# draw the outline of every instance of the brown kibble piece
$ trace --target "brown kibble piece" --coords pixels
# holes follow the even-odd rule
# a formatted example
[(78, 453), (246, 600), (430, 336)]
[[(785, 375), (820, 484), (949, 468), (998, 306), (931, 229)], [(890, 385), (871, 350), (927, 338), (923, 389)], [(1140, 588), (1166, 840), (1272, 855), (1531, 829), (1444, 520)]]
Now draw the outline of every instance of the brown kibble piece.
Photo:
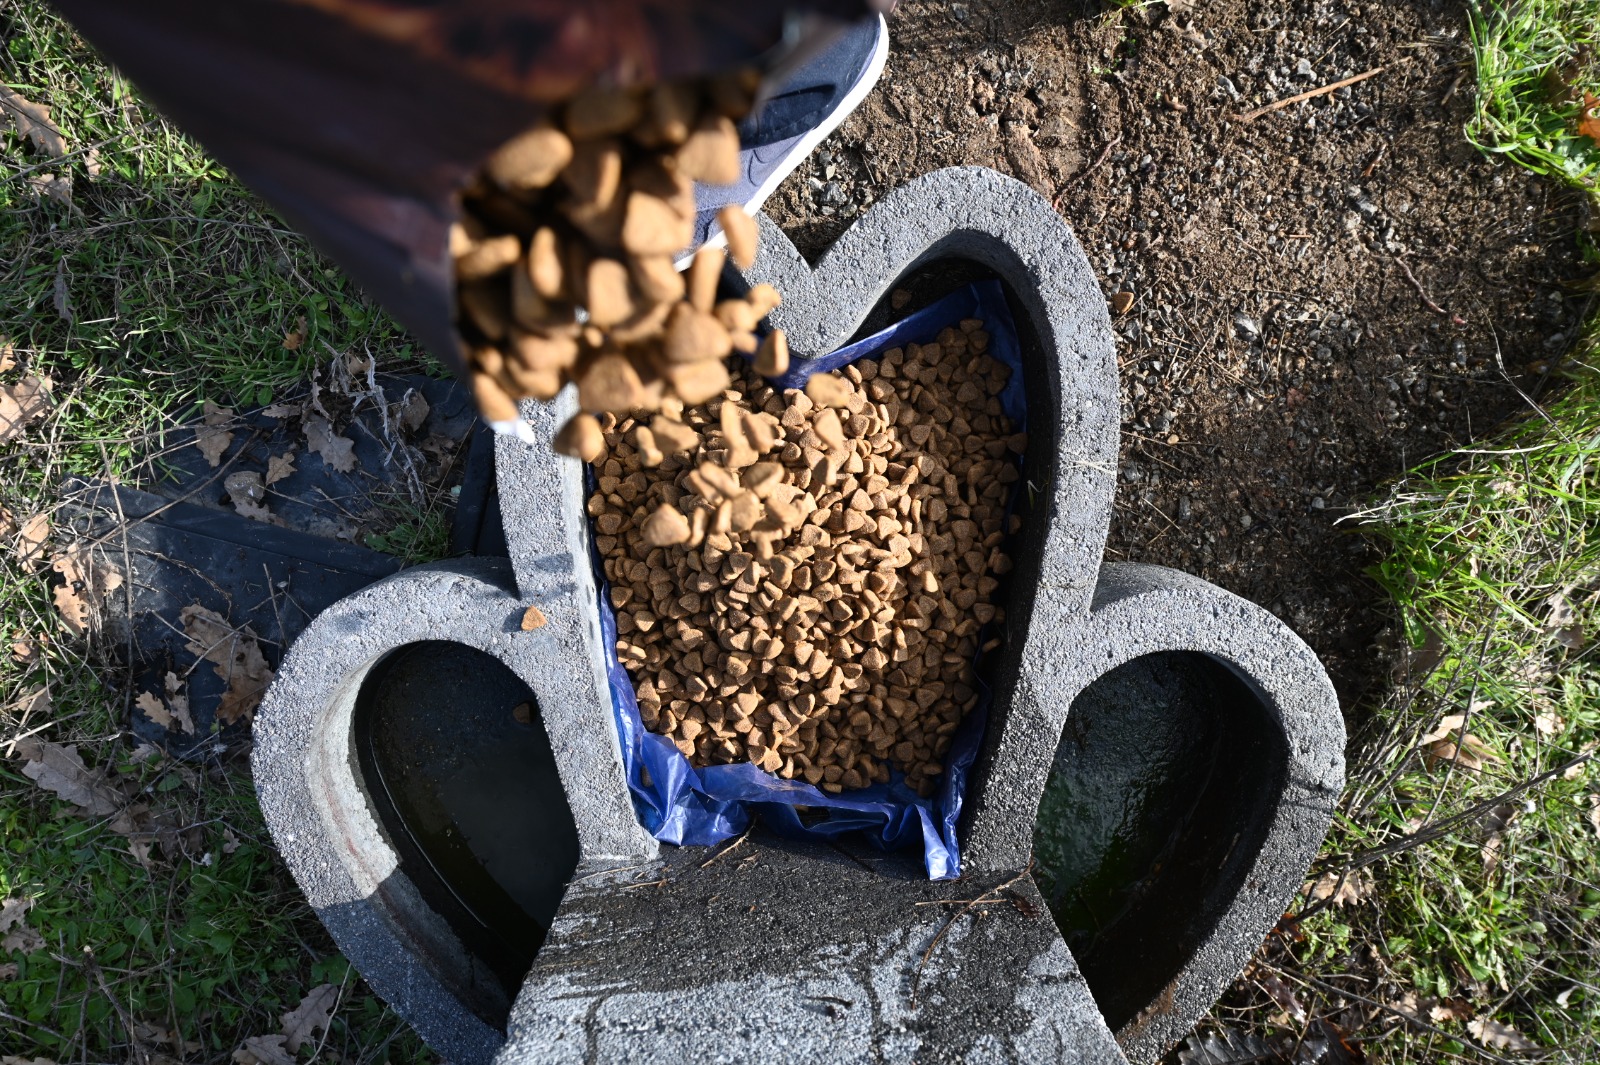
[(754, 370), (765, 377), (781, 377), (789, 371), (789, 353), (786, 336), (781, 330), (772, 330), (762, 340), (754, 361)]
[(640, 426), (635, 429), (635, 443), (641, 463), (648, 468), (652, 468), (661, 464), (665, 456), (657, 446), (654, 435), (650, 429), (644, 426)]
[(657, 445), (670, 453), (682, 453), (691, 451), (700, 444), (699, 434), (687, 426), (663, 415), (657, 415), (653, 420), (650, 427)]
[(568, 295), (565, 289), (565, 270), (557, 235), (553, 229), (547, 226), (536, 230), (530, 242), (527, 267), (535, 291), (546, 300), (558, 300)]
[(719, 360), (707, 360), (699, 362), (677, 365), (670, 368), (666, 375), (680, 399), (686, 404), (694, 405), (706, 402), (728, 388), (731, 382), (726, 366)]
[(663, 355), (669, 363), (684, 364), (711, 359), (721, 360), (732, 352), (731, 339), (726, 329), (712, 316), (699, 311), (687, 303), (680, 303), (673, 308), (668, 318), (663, 343)]
[(851, 390), (847, 384), (834, 374), (815, 374), (806, 382), (805, 393), (813, 402), (826, 407), (845, 407)]
[(558, 432), (553, 443), (553, 449), (558, 453), (578, 458), (585, 462), (595, 462), (605, 452), (605, 438), (598, 421), (592, 414), (580, 413), (571, 418)]
[(665, 201), (647, 193), (635, 191), (628, 195), (621, 237), (624, 248), (634, 255), (673, 255), (689, 244), (693, 236), (693, 224)]
[(647, 115), (635, 135), (646, 147), (679, 146), (688, 136), (699, 109), (699, 91), (692, 83), (660, 83), (653, 88), (647, 106)]
[(625, 356), (618, 354), (606, 354), (596, 359), (583, 374), (579, 382), (579, 404), (586, 411), (625, 414), (635, 409), (644, 398), (644, 389), (636, 369)]
[(604, 211), (616, 202), (621, 182), (623, 158), (618, 144), (612, 141), (593, 141), (577, 145), (571, 161), (561, 174), (562, 180), (579, 204), (591, 205), (598, 210)]
[(552, 126), (542, 125), (515, 136), (492, 155), (485, 167), (488, 176), (504, 189), (514, 192), (524, 192), (543, 188), (551, 184), (572, 159), (574, 146), (566, 135)]
[(698, 311), (709, 315), (714, 309), (716, 297), (726, 256), (724, 251), (718, 248), (702, 247), (696, 253), (687, 272), (687, 290), (689, 303)]
[(520, 259), (522, 254), (521, 243), (515, 235), (507, 234), (489, 238), (477, 243), (454, 261), (457, 280), (461, 282), (470, 282), (484, 279), (506, 270)]
[(476, 402), (485, 419), (492, 423), (516, 420), (520, 416), (516, 404), (501, 385), (486, 373), (480, 371), (472, 373), (472, 385)]
[(628, 267), (618, 259), (596, 258), (589, 265), (585, 283), (586, 306), (592, 323), (602, 328), (611, 327), (627, 319), (634, 311), (634, 305), (630, 292), (630, 280)]
[(655, 303), (671, 303), (683, 298), (685, 291), (684, 276), (675, 269), (671, 255), (637, 255), (630, 258), (629, 264), (635, 284), (644, 298)]
[(641, 531), (646, 543), (656, 547), (661, 547), (685, 543), (690, 537), (690, 526), (688, 521), (680, 511), (668, 504), (662, 504), (646, 519)]
[(633, 91), (615, 87), (594, 87), (580, 92), (569, 101), (565, 114), (565, 125), (568, 133), (577, 140), (608, 136), (621, 133), (638, 123), (643, 111), (643, 104)]
[(702, 117), (676, 154), (678, 169), (693, 181), (718, 185), (726, 185), (737, 181), (741, 174), (739, 136), (733, 122), (725, 115), (708, 115)]
[(543, 612), (535, 605), (529, 605), (524, 613), (520, 626), (522, 631), (534, 631), (543, 627), (547, 624), (547, 619)]
[(757, 251), (758, 232), (756, 223), (739, 204), (729, 204), (719, 211), (717, 217), (726, 237), (728, 254), (740, 269), (749, 269), (754, 263)]

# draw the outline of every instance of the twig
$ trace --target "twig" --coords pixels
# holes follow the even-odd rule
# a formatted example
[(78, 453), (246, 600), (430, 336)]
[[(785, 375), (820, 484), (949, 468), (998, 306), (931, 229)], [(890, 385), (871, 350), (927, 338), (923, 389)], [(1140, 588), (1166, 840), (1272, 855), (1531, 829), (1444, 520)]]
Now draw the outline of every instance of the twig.
[(622, 890), (631, 890), (641, 888), (665, 886), (669, 881), (664, 878), (659, 880), (626, 885)]
[(1028, 875), (1034, 862), (1030, 859), (1028, 865), (1015, 876), (974, 899), (967, 901), (961, 910), (951, 916), (930, 942), (920, 959), (913, 978), (910, 996), (911, 1005), (915, 1006), (916, 996), (920, 983), (921, 973), (936, 947), (955, 923), (979, 904), (1001, 902), (1001, 893)]
[(744, 843), (754, 825), (753, 821), (741, 835), (728, 846), (714, 854), (700, 865), (700, 869), (705, 869), (719, 859), (732, 852)]
[(1386, 70), (1387, 66), (1380, 66), (1354, 76), (1283, 99), (1237, 116), (1239, 122), (1249, 122), (1268, 113), (1278, 110), (1298, 102), (1328, 94), (1342, 88), (1370, 78)]
[(625, 872), (645, 868), (643, 863), (634, 865), (602, 869), (570, 881), (569, 886), (584, 882), (607, 874)]
[(1436, 313), (1443, 315), (1450, 314), (1431, 299), (1403, 257), (1395, 254), (1394, 259), (1401, 268), (1405, 276), (1417, 292), (1427, 307)]
[(1123, 136), (1119, 134), (1104, 145), (1096, 159), (1067, 181), (1057, 192), (1052, 200), (1052, 207), (1059, 212), (1061, 208), (1061, 198), (1068, 192), (1084, 182), (1090, 174), (1106, 162), (1115, 146), (1121, 142)]

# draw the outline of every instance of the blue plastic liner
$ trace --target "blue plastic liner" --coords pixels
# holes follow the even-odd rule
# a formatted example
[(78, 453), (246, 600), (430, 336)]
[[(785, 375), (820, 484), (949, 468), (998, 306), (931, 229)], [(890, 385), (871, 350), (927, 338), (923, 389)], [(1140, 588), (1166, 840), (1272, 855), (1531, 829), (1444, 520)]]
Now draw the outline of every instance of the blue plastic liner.
[[(960, 876), (960, 859), (956, 831), (969, 777), (983, 735), (993, 694), (978, 682), (979, 701), (953, 734), (938, 793), (925, 799), (904, 783), (903, 773), (892, 769), (890, 782), (833, 795), (802, 781), (781, 779), (747, 762), (696, 769), (668, 738), (648, 731), (640, 718), (632, 681), (616, 655), (616, 621), (598, 553), (591, 555), (598, 584), (602, 639), (623, 763), (639, 820), (657, 839), (673, 844), (712, 845), (744, 832), (757, 812), (766, 825), (787, 835), (827, 839), (858, 830), (886, 850), (920, 843), (929, 877), (937, 881)], [(801, 389), (812, 374), (837, 370), (859, 359), (874, 358), (894, 347), (932, 342), (942, 330), (968, 318), (981, 318), (990, 337), (988, 353), (1014, 370), (999, 399), (1016, 432), (1025, 430), (1026, 406), (1022, 382), (1020, 347), (1001, 284), (990, 281), (971, 284), (880, 332), (823, 357), (800, 362), (776, 385)]]

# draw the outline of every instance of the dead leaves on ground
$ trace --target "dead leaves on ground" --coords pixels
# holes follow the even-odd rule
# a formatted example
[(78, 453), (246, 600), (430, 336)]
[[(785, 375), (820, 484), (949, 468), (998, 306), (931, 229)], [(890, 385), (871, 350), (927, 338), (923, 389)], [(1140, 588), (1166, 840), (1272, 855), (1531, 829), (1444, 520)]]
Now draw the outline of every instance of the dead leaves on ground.
[(269, 524), (282, 525), (283, 521), (272, 513), (266, 502), (266, 486), (262, 474), (252, 471), (236, 471), (225, 478), (224, 487), (238, 514), (244, 517)]
[(194, 603), (179, 612), (182, 628), (189, 639), (187, 649), (201, 659), (212, 662), (215, 674), (228, 685), (216, 710), (216, 719), (225, 725), (251, 718), (274, 674), (260, 649), (257, 634), (248, 625), (235, 628), (216, 612)]
[[(28, 954), (43, 948), (46, 943), (39, 932), (26, 924), (26, 914), (33, 904), (33, 899), (20, 897), (6, 900), (0, 904), (0, 954), (21, 953)], [(15, 966), (11, 965), (12, 975), (15, 976)]]
[(11, 549), (14, 559), (25, 565), (44, 560), (50, 532), (49, 517), (44, 512), (37, 513), (18, 522), (9, 511), (0, 508), (0, 534), (11, 539)]
[(207, 401), (203, 405), (202, 425), (197, 427), (195, 444), (212, 468), (218, 467), (224, 454), (233, 441), (234, 434), (224, 427), (232, 423), (234, 416), (231, 410)]
[(1539, 1045), (1528, 1039), (1511, 1026), (1495, 1020), (1490, 1017), (1477, 1017), (1467, 1023), (1468, 1030), (1480, 1043), (1489, 1048), (1516, 1051), (1531, 1051), (1541, 1049)]
[(21, 772), (38, 786), (51, 792), (95, 817), (109, 817), (122, 810), (124, 797), (120, 790), (111, 784), (106, 769), (91, 770), (84, 762), (75, 745), (62, 745), (29, 737), (16, 742), (15, 752), (25, 760)]
[(150, 721), (163, 728), (191, 735), (196, 731), (183, 681), (174, 672), (168, 671), (164, 677), (162, 693), (141, 692), (136, 700), (136, 705)]
[(106, 597), (123, 585), (123, 575), (113, 567), (94, 560), (90, 549), (79, 542), (51, 557), (51, 569), (60, 579), (53, 591), (55, 605), (63, 621), (74, 634), (81, 636), (97, 630), (100, 618), (100, 605)]
[(281, 1016), (282, 1034), (255, 1036), (247, 1039), (231, 1056), (236, 1065), (295, 1065), (295, 1056), (302, 1047), (312, 1042), (317, 1031), (327, 1033), (340, 995), (339, 986), (324, 983), (312, 989), (296, 1008)]
[(63, 133), (52, 119), (50, 107), (30, 101), (9, 87), (0, 85), (0, 112), (34, 148), (52, 159), (59, 159), (68, 153), (68, 147)]
[(28, 374), (16, 383), (0, 386), (0, 444), (7, 443), (17, 438), (29, 424), (43, 417), (50, 409), (53, 383), (50, 377)]
[(1600, 148), (1600, 97), (1585, 91), (1576, 127), (1578, 135), (1589, 138), (1597, 148)]
[(1465, 732), (1466, 714), (1451, 714), (1442, 718), (1435, 729), (1419, 739), (1418, 746), (1422, 749), (1425, 762), (1431, 770), (1440, 766), (1454, 766), (1474, 771), (1481, 770), (1485, 764), (1501, 760), (1478, 736)]
[(1365, 868), (1351, 870), (1336, 870), (1325, 873), (1316, 881), (1304, 889), (1311, 902), (1329, 901), (1333, 905), (1341, 908), (1347, 905), (1358, 903), (1371, 894), (1374, 888), (1374, 879), (1371, 871)]
[(309, 449), (318, 454), (329, 467), (340, 472), (350, 472), (356, 465), (353, 439), (337, 434), (327, 420), (317, 415), (307, 415), (303, 420), (303, 429)]

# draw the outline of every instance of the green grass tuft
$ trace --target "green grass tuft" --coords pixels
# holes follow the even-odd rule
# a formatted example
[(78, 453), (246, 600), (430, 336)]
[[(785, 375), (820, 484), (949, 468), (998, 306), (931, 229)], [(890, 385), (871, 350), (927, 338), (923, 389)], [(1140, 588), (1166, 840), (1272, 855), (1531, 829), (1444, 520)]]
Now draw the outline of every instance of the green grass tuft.
[(1469, 13), (1478, 88), (1477, 109), (1466, 130), (1470, 140), (1484, 151), (1505, 156), (1533, 172), (1559, 179), (1593, 193), (1600, 189), (1600, 144), (1576, 131), (1586, 92), (1600, 96), (1600, 0), (1530, 0), (1490, 3), (1471, 0)]

